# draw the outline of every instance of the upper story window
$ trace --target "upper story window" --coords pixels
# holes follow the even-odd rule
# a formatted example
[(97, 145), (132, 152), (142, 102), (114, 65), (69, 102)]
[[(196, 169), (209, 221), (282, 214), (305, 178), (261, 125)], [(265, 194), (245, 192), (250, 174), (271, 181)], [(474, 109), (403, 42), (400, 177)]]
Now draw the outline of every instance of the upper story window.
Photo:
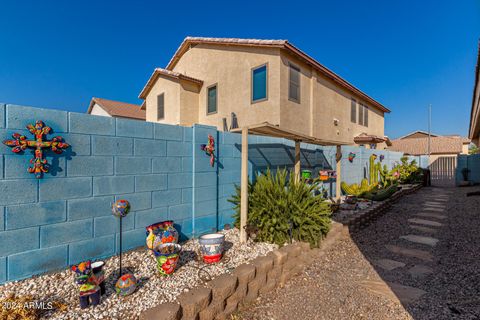
[(357, 105), (356, 100), (352, 98), (351, 101), (351, 121), (352, 123), (356, 123), (356, 115)]
[(157, 120), (161, 120), (164, 119), (165, 115), (164, 100), (164, 93), (163, 93), (157, 96)]
[(290, 64), (289, 73), (289, 100), (299, 103), (300, 103), (300, 70), (299, 68), (295, 66)]
[(207, 88), (207, 114), (217, 113), (217, 85), (213, 85)]
[(363, 125), (364, 125), (364, 108), (363, 104), (360, 103), (359, 105), (358, 112), (359, 110), (358, 124)]
[(252, 103), (267, 100), (268, 96), (267, 90), (268, 86), (267, 80), (268, 76), (268, 71), (267, 64), (252, 69)]

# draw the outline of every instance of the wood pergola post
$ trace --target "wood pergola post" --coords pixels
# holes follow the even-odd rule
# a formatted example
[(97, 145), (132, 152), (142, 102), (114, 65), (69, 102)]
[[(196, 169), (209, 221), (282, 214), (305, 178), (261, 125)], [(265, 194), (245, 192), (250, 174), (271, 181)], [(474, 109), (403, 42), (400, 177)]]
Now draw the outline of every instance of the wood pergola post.
[(247, 223), (248, 209), (248, 126), (242, 129), (241, 167), (241, 196), (240, 233), (240, 242), (244, 244), (247, 240), (247, 236), (246, 232), (245, 227)]
[(297, 182), (300, 181), (300, 172), (301, 168), (300, 153), (300, 141), (296, 140), (295, 141), (295, 160), (294, 169), (295, 179)]
[(341, 145), (337, 145), (336, 148), (336, 194), (336, 199), (339, 200), (341, 196), (341, 162), (342, 154)]

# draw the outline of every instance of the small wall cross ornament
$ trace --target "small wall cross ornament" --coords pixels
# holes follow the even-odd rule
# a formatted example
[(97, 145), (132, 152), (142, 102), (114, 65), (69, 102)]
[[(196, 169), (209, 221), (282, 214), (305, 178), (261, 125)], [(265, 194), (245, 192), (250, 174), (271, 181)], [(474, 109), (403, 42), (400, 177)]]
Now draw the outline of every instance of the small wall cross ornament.
[(29, 173), (33, 173), (37, 179), (42, 178), (43, 174), (48, 172), (48, 165), (47, 160), (43, 158), (43, 149), (50, 149), (57, 154), (61, 154), (64, 150), (69, 147), (69, 144), (65, 143), (62, 137), (59, 136), (55, 137), (51, 140), (44, 140), (44, 136), (50, 133), (51, 128), (45, 125), (41, 120), (37, 120), (35, 125), (30, 124), (25, 127), (35, 136), (35, 140), (29, 140), (24, 136), (18, 133), (14, 133), (12, 136), (15, 140), (7, 140), (3, 141), (4, 144), (12, 148), (12, 152), (17, 153), (24, 151), (28, 148), (35, 149), (34, 157), (29, 161), (33, 166), (27, 169)]

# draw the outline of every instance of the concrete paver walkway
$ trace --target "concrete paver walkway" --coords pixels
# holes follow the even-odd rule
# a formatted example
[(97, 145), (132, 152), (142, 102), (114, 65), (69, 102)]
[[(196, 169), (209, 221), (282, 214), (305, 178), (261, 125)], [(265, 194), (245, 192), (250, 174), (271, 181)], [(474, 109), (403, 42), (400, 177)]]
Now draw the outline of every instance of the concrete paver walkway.
[(302, 275), (288, 283), (286, 287), (261, 297), (254, 304), (246, 306), (238, 313), (238, 319), (410, 319), (480, 319), (480, 259), (478, 259), (480, 215), (480, 197), (465, 197), (467, 192), (480, 190), (480, 186), (466, 189), (425, 188), (400, 200), (388, 213), (366, 228), (343, 238), (322, 258), (318, 260)]

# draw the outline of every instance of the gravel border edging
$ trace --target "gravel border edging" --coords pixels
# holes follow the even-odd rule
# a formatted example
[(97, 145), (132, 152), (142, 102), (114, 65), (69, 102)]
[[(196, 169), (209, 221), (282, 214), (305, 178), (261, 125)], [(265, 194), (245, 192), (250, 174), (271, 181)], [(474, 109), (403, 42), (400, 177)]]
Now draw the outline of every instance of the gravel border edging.
[(239, 304), (253, 302), (261, 294), (269, 292), (278, 287), (283, 287), (287, 281), (300, 273), (317, 258), (321, 257), (342, 235), (346, 231), (346, 227), (340, 223), (332, 222), (332, 226), (330, 231), (321, 243), (320, 247), (311, 249), (309, 244), (299, 242), (276, 249), (265, 256), (258, 257), (247, 264), (240, 265), (230, 274), (223, 274), (203, 286), (197, 287), (187, 292), (181, 294), (175, 302), (161, 304), (142, 313), (139, 319), (146, 320), (173, 320), (188, 319), (211, 320), (224, 320), (238, 309)]

